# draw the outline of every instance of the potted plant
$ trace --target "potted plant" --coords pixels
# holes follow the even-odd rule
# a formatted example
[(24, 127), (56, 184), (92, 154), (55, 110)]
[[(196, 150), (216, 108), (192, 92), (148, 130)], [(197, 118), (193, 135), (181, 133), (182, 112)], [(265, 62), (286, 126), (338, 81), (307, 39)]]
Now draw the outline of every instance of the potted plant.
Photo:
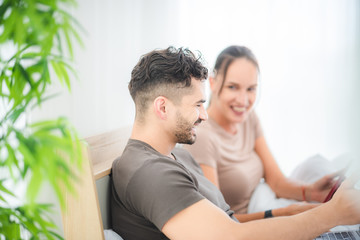
[[(36, 199), (43, 183), (47, 181), (54, 190), (61, 206), (64, 207), (63, 188), (71, 189), (72, 183), (76, 178), (73, 170), (80, 167), (82, 158), (80, 142), (74, 129), (65, 118), (61, 117), (57, 119), (31, 123), (27, 119), (31, 109), (39, 107), (48, 97), (48, 88), (54, 81), (54, 76), (70, 90), (71, 88), (70, 80), (75, 73), (70, 64), (73, 56), (72, 44), (74, 40), (81, 43), (77, 30), (80, 24), (65, 10), (76, 5), (73, 0), (0, 0), (0, 169), (0, 239), (63, 239), (56, 232), (56, 227), (49, 217), (51, 205), (38, 203)], [(26, 184), (26, 193), (24, 199), (20, 199), (19, 195), (13, 190), (20, 184)]]

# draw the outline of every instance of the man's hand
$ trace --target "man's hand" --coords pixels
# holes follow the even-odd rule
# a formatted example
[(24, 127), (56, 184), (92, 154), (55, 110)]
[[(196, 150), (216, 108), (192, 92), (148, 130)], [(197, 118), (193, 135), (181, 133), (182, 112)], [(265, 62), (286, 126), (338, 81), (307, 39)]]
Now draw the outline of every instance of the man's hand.
[(360, 190), (354, 188), (355, 184), (359, 181), (360, 177), (360, 173), (355, 173), (349, 178), (344, 181), (341, 185), (338, 190), (334, 195), (332, 199), (329, 203), (333, 205), (334, 215), (336, 215), (338, 220), (343, 220), (337, 224), (341, 225), (345, 225), (358, 224), (360, 221)]

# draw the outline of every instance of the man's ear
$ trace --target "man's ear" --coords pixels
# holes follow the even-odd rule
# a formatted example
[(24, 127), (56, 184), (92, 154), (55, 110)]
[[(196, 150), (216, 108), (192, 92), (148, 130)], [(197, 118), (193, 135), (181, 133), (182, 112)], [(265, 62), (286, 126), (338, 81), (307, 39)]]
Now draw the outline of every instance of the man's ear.
[(153, 103), (153, 109), (157, 117), (158, 117), (163, 120), (165, 120), (167, 119), (168, 111), (168, 105), (169, 101), (166, 97), (162, 96), (160, 96), (156, 98)]

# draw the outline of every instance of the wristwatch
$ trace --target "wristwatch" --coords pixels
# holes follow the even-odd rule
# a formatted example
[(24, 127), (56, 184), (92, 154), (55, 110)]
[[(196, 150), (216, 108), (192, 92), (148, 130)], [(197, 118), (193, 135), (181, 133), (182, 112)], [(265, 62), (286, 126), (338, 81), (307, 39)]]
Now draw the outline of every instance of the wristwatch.
[(271, 210), (266, 210), (264, 214), (264, 218), (269, 218), (273, 217), (272, 210), (270, 209)]

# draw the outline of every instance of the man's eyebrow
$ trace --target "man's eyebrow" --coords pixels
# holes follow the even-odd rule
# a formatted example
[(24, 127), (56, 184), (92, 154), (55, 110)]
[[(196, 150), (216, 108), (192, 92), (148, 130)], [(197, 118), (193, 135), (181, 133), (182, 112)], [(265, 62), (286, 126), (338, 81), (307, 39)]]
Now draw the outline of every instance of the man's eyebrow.
[(204, 99), (202, 99), (196, 102), (197, 103), (205, 103), (207, 101)]

